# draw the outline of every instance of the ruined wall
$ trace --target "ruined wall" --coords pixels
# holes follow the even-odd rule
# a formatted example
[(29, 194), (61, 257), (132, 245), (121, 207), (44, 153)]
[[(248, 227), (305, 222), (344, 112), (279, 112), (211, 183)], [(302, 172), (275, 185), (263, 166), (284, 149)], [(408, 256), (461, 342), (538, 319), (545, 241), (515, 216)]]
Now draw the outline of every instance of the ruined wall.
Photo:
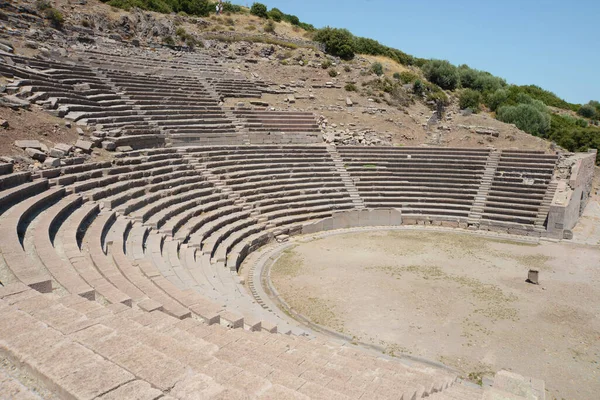
[(592, 188), (592, 185), (596, 155), (597, 150), (592, 150), (587, 153), (580, 153), (573, 155), (570, 160), (572, 163), (570, 177), (559, 180), (557, 189), (549, 211), (547, 227), (547, 233), (549, 237), (562, 239), (572, 237), (571, 229), (575, 226), (579, 218), (582, 214), (589, 199)]

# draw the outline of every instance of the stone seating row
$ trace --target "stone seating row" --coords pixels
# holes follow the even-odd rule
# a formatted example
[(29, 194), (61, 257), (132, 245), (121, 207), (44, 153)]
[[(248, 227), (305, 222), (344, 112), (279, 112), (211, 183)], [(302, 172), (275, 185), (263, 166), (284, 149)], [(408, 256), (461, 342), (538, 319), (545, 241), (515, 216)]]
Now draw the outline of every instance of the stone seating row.
[(532, 228), (538, 220), (540, 213), (548, 213), (551, 197), (548, 192), (558, 157), (554, 155), (534, 154), (504, 150), (501, 154), (485, 205), (482, 215), (482, 220), (505, 224), (515, 224), (524, 225)]
[(33, 375), (42, 379), (53, 390), (71, 398), (93, 398), (110, 399), (127, 398), (134, 393), (141, 398), (169, 397), (183, 400), (193, 394), (205, 398), (315, 398), (357, 398), (366, 394), (384, 398), (418, 398), (450, 389), (457, 382), (454, 375), (439, 369), (381, 359), (360, 350), (314, 340), (282, 336), (272, 341), (267, 333), (230, 330), (216, 326), (209, 326), (193, 319), (179, 320), (157, 311), (145, 312), (120, 305), (105, 306), (78, 296), (58, 296), (54, 294), (40, 294), (18, 284), (0, 289), (0, 307), (7, 316), (0, 323), (0, 338), (6, 344), (8, 357), (21, 362)]

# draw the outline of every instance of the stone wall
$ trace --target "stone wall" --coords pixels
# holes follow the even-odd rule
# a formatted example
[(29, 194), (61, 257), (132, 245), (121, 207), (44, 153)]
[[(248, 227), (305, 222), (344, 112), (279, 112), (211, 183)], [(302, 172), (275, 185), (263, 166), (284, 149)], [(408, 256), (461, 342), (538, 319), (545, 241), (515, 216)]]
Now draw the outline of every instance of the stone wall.
[(592, 184), (597, 150), (591, 150), (587, 153), (580, 153), (573, 155), (571, 159), (572, 163), (570, 177), (566, 179), (560, 179), (549, 211), (547, 227), (548, 236), (559, 239), (572, 237), (571, 231), (582, 214), (589, 199), (592, 188)]

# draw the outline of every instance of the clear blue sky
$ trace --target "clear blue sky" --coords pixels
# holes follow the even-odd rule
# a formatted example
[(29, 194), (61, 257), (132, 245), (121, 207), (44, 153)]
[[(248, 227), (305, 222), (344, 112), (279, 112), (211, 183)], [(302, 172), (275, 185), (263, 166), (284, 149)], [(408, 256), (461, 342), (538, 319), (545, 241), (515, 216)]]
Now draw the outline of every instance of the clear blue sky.
[[(416, 0), (348, 0), (344, 1), (322, 0), (259, 0), (270, 8), (276, 7), (289, 14), (297, 15), (301, 20), (317, 27), (329, 26), (349, 29), (354, 35), (372, 38), (417, 57), (446, 59), (455, 64), (467, 64), (471, 67), (488, 71), (515, 84), (535, 84), (553, 92), (570, 102), (583, 103), (593, 99), (600, 100), (600, 52), (599, 44), (600, 0), (559, 1), (555, 0), (510, 0), (496, 1), (484, 0), (430, 1)], [(252, 5), (252, 0), (232, 0), (235, 4)]]

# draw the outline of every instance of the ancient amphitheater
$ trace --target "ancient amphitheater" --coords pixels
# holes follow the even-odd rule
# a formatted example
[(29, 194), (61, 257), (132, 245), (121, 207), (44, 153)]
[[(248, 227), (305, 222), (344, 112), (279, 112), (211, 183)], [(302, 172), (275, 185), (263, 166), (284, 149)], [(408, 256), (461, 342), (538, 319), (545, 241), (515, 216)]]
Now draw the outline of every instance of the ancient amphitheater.
[[(74, 123), (97, 129), (89, 144), (118, 152), (105, 161), (85, 162), (79, 157), (47, 161), (47, 168), (36, 171), (14, 171), (11, 163), (0, 164), (0, 246), (3, 286), (0, 290), (0, 354), (48, 392), (38, 393), (14, 376), (2, 375), (0, 397), (26, 399), (44, 397), (74, 399), (202, 399), (215, 398), (416, 399), (545, 399), (544, 382), (505, 371), (499, 372), (488, 388), (460, 380), (456, 370), (421, 360), (391, 357), (330, 337), (289, 318), (266, 303), (266, 291), (252, 271), (268, 256), (263, 246), (294, 240), (294, 236), (368, 227), (446, 227), (462, 231), (556, 240), (569, 239), (590, 193), (596, 152), (568, 155), (516, 150), (415, 147), (339, 147), (323, 145), (318, 125), (311, 113), (276, 111), (261, 106), (226, 107), (219, 102), (225, 97), (257, 98), (279, 90), (268, 82), (251, 81), (228, 75), (219, 60), (199, 52), (166, 57), (166, 50), (132, 48), (122, 55), (118, 47), (103, 50), (79, 50), (67, 58), (30, 58), (1, 53), (0, 74), (13, 80), (6, 90)], [(238, 274), (242, 265), (249, 273), (248, 282)], [(36, 144), (22, 143), (35, 156)]]

